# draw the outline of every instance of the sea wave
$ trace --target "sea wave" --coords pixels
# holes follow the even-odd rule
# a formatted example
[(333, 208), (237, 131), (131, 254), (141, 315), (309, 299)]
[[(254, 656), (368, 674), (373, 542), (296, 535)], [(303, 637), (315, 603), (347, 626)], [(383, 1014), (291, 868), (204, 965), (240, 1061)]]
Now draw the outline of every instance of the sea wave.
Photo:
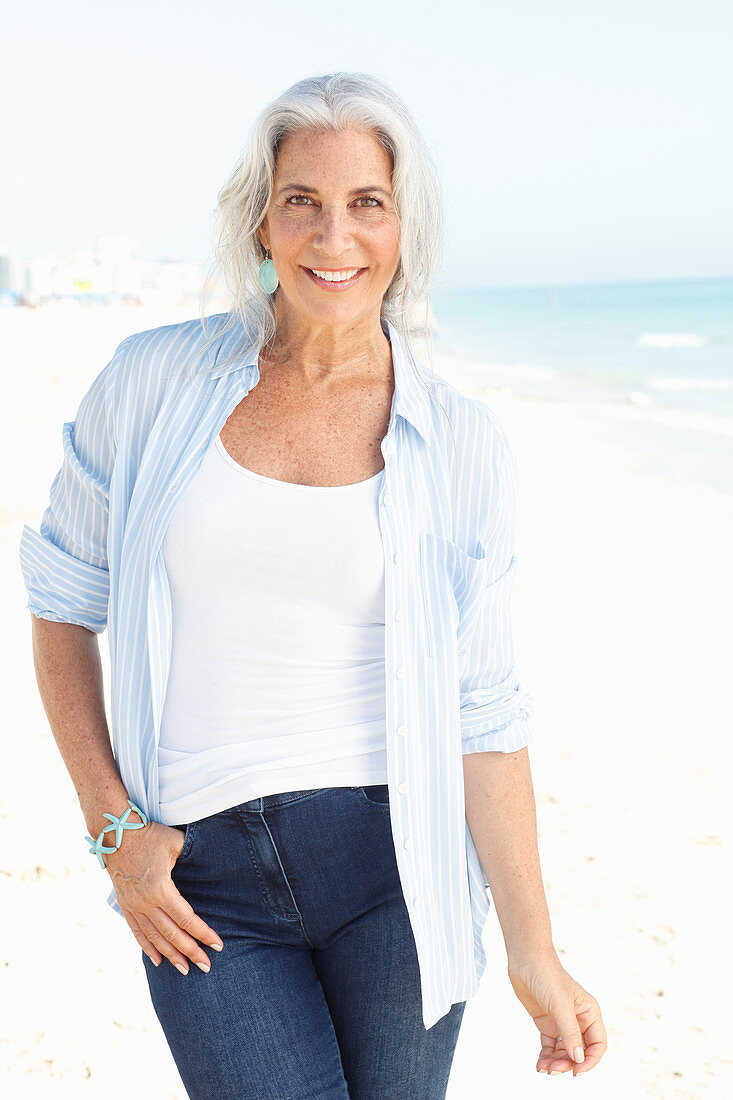
[(709, 337), (695, 333), (651, 332), (645, 332), (636, 337), (635, 344), (640, 346), (670, 348), (675, 347), (699, 347), (710, 343)]
[(652, 399), (640, 392), (627, 395), (627, 405), (608, 405), (598, 406), (598, 413), (605, 416), (645, 421), (652, 424), (663, 425), (674, 428), (691, 429), (710, 435), (733, 439), (733, 416), (728, 415), (662, 407), (654, 404)]
[(695, 390), (712, 391), (724, 391), (733, 390), (733, 378), (699, 378), (658, 376), (650, 379), (647, 385), (656, 390), (682, 392)]

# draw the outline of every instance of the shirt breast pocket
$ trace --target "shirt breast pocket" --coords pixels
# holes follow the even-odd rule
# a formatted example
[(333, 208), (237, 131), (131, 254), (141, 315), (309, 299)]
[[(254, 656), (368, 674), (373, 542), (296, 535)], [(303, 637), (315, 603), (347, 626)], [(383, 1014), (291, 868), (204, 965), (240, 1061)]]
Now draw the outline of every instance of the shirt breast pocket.
[(487, 560), (483, 551), (479, 557), (469, 554), (448, 538), (432, 532), (422, 532), (420, 539), (420, 564), (424, 625), (428, 654), (432, 657), (465, 654), (469, 646), (481, 612), (486, 593)]

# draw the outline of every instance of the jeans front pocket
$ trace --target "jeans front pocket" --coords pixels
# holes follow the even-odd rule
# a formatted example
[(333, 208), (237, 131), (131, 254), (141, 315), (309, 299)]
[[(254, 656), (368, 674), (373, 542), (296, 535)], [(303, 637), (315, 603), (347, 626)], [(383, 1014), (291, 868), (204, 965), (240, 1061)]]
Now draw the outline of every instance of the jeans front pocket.
[(178, 863), (187, 858), (190, 854), (193, 843), (196, 830), (196, 822), (192, 822), (184, 825), (174, 826), (184, 831), (184, 842), (176, 861)]
[(370, 805), (386, 809), (390, 808), (388, 783), (363, 786), (358, 786), (353, 788), (360, 796), (362, 800)]

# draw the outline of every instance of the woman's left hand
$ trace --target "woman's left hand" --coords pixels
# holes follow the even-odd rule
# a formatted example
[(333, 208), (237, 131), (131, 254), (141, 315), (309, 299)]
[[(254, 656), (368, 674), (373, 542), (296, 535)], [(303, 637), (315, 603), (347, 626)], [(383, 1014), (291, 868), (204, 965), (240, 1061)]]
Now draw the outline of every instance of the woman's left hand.
[[(574, 1076), (587, 1072), (597, 1064), (607, 1049), (607, 1037), (598, 1002), (563, 967), (557, 957), (543, 960), (526, 962), (508, 968), (509, 979), (518, 998), (531, 1016), (540, 1033), (542, 1045), (536, 1071), (551, 1073), (572, 1070)], [(574, 1051), (579, 1047), (583, 1055), (582, 1062), (575, 1062)]]

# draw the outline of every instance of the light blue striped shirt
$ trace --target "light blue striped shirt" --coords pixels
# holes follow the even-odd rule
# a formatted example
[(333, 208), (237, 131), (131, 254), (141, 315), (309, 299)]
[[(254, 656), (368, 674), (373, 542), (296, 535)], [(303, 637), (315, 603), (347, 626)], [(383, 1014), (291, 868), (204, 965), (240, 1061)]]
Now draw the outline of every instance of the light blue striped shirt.
[[(462, 754), (485, 751), (513, 752), (530, 743), (533, 697), (520, 686), (513, 651), (510, 600), (517, 560), (514, 551), (518, 481), (517, 462), (495, 412), (423, 367), (415, 373), (395, 327), (389, 323), (395, 385), (388, 430), (381, 445), (385, 471), (377, 503), (385, 563), (386, 748), (392, 832), (398, 869), (419, 959), (424, 1027), (429, 1028), (456, 1003), (474, 996), (487, 961), (481, 937), (489, 909), (488, 884), (466, 822)], [(159, 820), (158, 740), (172, 647), (171, 598), (161, 545), (171, 515), (228, 416), (260, 378), (256, 346), (227, 362), (245, 336), (241, 323), (223, 334), (207, 353), (201, 381), (193, 385), (186, 367), (203, 338), (199, 318), (134, 334), (123, 340), (80, 402), (75, 420), (62, 425), (63, 463), (50, 487), (50, 503), (37, 530), (23, 526), (20, 560), (32, 614), (48, 620), (79, 624), (98, 634), (109, 625), (111, 737), (118, 768), (130, 798), (154, 821)], [(227, 313), (207, 317), (206, 334), (227, 320)], [(113, 889), (106, 901), (121, 915)]]

